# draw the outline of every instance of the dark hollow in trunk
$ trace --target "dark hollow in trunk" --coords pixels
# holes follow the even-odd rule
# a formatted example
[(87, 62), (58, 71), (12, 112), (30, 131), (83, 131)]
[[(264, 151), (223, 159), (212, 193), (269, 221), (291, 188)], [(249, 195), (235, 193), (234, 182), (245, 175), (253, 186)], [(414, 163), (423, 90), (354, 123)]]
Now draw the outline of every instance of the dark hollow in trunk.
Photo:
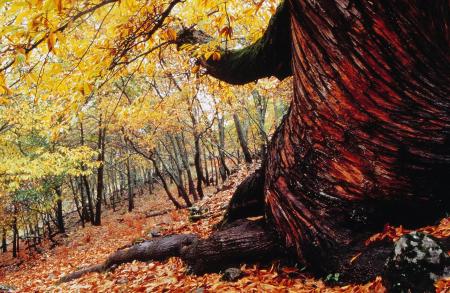
[(264, 172), (262, 169), (258, 169), (238, 185), (230, 201), (226, 212), (223, 219), (220, 224), (221, 225), (232, 222), (239, 219), (244, 219), (250, 217), (260, 216), (264, 215)]

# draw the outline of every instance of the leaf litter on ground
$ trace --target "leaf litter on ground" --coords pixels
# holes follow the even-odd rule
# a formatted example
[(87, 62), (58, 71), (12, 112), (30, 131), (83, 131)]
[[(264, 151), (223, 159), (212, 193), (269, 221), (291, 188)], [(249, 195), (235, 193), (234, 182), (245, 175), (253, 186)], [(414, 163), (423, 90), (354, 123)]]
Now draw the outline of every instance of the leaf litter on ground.
[[(196, 233), (205, 238), (209, 235), (214, 224), (219, 222), (236, 187), (247, 175), (256, 169), (255, 165), (249, 167), (245, 166), (232, 175), (222, 188), (210, 187), (205, 190), (206, 197), (196, 204), (197, 207), (208, 211), (206, 216), (194, 222), (189, 221), (189, 213), (188, 209), (172, 210), (159, 216), (147, 217), (150, 212), (166, 210), (170, 203), (166, 198), (163, 190), (158, 188), (154, 194), (146, 194), (137, 199), (136, 209), (130, 213), (119, 211), (113, 212), (109, 210), (105, 213), (101, 226), (88, 226), (76, 229), (68, 234), (68, 238), (59, 238), (61, 244), (53, 249), (45, 249), (42, 254), (36, 254), (31, 257), (23, 250), (19, 262), (12, 259), (8, 253), (0, 256), (0, 270), (0, 284), (10, 286), (20, 292), (377, 292), (385, 292), (380, 276), (368, 284), (327, 287), (323, 281), (314, 278), (296, 268), (288, 267), (277, 268), (275, 262), (270, 269), (253, 265), (240, 267), (245, 276), (235, 282), (222, 281), (220, 274), (214, 273), (197, 276), (187, 274), (185, 264), (176, 257), (163, 262), (134, 262), (121, 265), (111, 271), (103, 273), (91, 273), (71, 282), (58, 284), (59, 278), (84, 266), (101, 263), (113, 252), (137, 242), (151, 238), (151, 231), (156, 229), (163, 235), (178, 233)], [(383, 231), (374, 235), (367, 240), (366, 244), (385, 239), (395, 240), (410, 231), (400, 227), (393, 227), (387, 225)], [(450, 236), (450, 218), (444, 218), (437, 226), (427, 227), (420, 230), (441, 238)], [(436, 292), (450, 292), (450, 277), (436, 282)]]

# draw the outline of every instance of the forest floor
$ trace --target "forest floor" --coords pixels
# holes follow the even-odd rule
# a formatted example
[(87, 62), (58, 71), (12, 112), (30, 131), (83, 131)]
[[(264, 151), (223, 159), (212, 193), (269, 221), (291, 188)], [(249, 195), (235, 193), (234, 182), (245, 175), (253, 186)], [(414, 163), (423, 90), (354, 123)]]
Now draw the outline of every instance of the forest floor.
[[(255, 167), (244, 167), (220, 187), (221, 191), (217, 192), (216, 187), (206, 189), (207, 196), (195, 205), (207, 210), (206, 217), (195, 222), (189, 221), (189, 211), (186, 209), (170, 211), (164, 215), (149, 217), (149, 213), (168, 209), (172, 207), (161, 188), (153, 194), (145, 194), (136, 199), (136, 209), (130, 213), (126, 212), (125, 207), (115, 213), (110, 210), (105, 212), (101, 227), (89, 226), (73, 229), (64, 237), (59, 238), (60, 245), (52, 249), (45, 249), (39, 254), (29, 256), (27, 251), (21, 251), (19, 262), (12, 259), (10, 253), (0, 255), (0, 284), (14, 287), (19, 292), (385, 292), (380, 277), (370, 283), (359, 285), (348, 285), (340, 287), (329, 287), (321, 280), (315, 279), (294, 267), (281, 267), (276, 263), (269, 267), (247, 266), (240, 267), (246, 276), (235, 282), (221, 281), (221, 274), (206, 274), (202, 276), (187, 275), (185, 266), (179, 258), (172, 258), (164, 262), (135, 262), (121, 265), (114, 270), (106, 273), (91, 273), (69, 283), (57, 284), (59, 278), (84, 266), (103, 262), (110, 253), (136, 242), (149, 238), (150, 231), (157, 229), (164, 235), (175, 233), (196, 233), (205, 238), (209, 235), (214, 224), (220, 221), (228, 202), (236, 187)], [(437, 226), (423, 229), (438, 237), (450, 236), (450, 218), (446, 218)], [(399, 227), (386, 227), (385, 231), (373, 236), (369, 242), (386, 237), (395, 239), (407, 231)], [(450, 279), (439, 281), (436, 285), (436, 292), (450, 292)]]

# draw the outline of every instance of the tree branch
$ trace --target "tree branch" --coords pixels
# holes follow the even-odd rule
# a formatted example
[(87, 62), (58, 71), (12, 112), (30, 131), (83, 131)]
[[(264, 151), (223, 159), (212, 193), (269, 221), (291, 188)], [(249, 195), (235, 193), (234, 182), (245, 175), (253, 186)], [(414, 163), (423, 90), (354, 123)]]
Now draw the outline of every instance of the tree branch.
[[(221, 50), (221, 56), (220, 60), (214, 60), (211, 58), (206, 61), (204, 58), (198, 59), (202, 66), (206, 68), (208, 74), (218, 79), (231, 84), (245, 84), (266, 77), (274, 76), (281, 80), (292, 75), (291, 64), (291, 47), (290, 24), (290, 17), (288, 8), (286, 3), (282, 2), (277, 9), (276, 13), (272, 16), (267, 29), (263, 36), (253, 44), (243, 49), (226, 51)], [(211, 38), (202, 32), (189, 27), (179, 33), (177, 39), (177, 45), (180, 46), (184, 44), (203, 44), (209, 42)]]

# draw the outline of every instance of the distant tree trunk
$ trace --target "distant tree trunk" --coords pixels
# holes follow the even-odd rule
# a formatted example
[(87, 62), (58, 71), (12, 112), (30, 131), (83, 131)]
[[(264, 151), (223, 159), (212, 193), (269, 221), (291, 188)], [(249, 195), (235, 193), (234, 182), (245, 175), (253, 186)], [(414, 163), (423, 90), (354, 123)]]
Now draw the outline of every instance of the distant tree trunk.
[(208, 167), (208, 157), (206, 153), (205, 148), (202, 149), (203, 156), (205, 176), (206, 182), (205, 182), (207, 186), (210, 186), (210, 177)]
[(164, 169), (169, 176), (173, 181), (177, 187), (178, 193), (179, 191), (180, 196), (185, 202), (188, 207), (192, 206), (192, 204), (187, 193), (186, 192), (183, 185), (182, 184), (179, 177), (176, 176), (169, 168), (166, 164), (161, 157), (159, 152), (157, 150), (155, 153), (162, 165)]
[(19, 249), (19, 234), (17, 226), (17, 218), (18, 217), (14, 216), (12, 225), (13, 235), (13, 240), (12, 244), (13, 248), (12, 253), (12, 255), (15, 259), (18, 255)]
[(97, 192), (96, 205), (94, 225), (98, 226), (101, 225), (101, 213), (102, 201), (104, 189), (104, 174), (105, 152), (105, 148), (106, 128), (103, 128), (101, 115), (99, 121), (98, 138), (98, 142), (97, 146), (99, 154), (98, 155), (98, 161), (100, 162), (100, 166), (97, 169)]
[(55, 188), (55, 191), (57, 195), (57, 204), (56, 215), (57, 225), (59, 233), (65, 233), (64, 217), (63, 212), (63, 207), (62, 196), (61, 187), (59, 186)]
[(219, 163), (220, 161), (219, 170), (222, 181), (225, 181), (226, 179), (230, 174), (231, 173), (229, 169), (226, 164), (225, 151), (224, 153), (225, 147), (225, 135), (224, 118), (222, 118), (224, 117), (218, 118), (219, 140), (218, 148), (219, 156)]
[[(171, 134), (168, 138), (169, 142), (167, 142), (167, 145), (164, 144), (166, 150), (170, 157), (173, 168), (172, 169), (177, 171), (175, 176), (176, 176), (177, 187), (179, 191), (179, 193), (182, 198), (187, 197), (189, 200), (189, 197), (187, 191), (186, 192), (183, 176), (183, 169), (181, 160), (180, 155), (180, 149), (179, 151), (176, 145), (175, 140)], [(172, 147), (171, 149), (169, 146), (170, 144)]]
[(126, 161), (127, 177), (127, 182), (128, 200), (128, 211), (131, 212), (134, 208), (133, 190), (131, 176), (130, 161), (128, 156)]
[(253, 98), (256, 109), (257, 115), (257, 122), (258, 132), (260, 135), (260, 158), (264, 158), (266, 151), (266, 145), (268, 141), (268, 137), (265, 128), (265, 122), (267, 109), (268, 99), (260, 94), (256, 89), (252, 93)]
[(7, 235), (6, 228), (2, 228), (2, 244), (1, 248), (3, 253), (6, 253), (7, 251)]
[(215, 165), (215, 155), (213, 151), (208, 147), (206, 147), (208, 151), (210, 166), (210, 170), (211, 174), (210, 183), (214, 185), (215, 179), (216, 174), (217, 176)]
[(203, 193), (202, 182), (204, 181), (204, 177), (202, 169), (201, 160), (200, 139), (198, 136), (195, 136), (194, 139), (195, 152), (194, 157), (194, 164), (197, 176), (197, 192), (199, 196), (200, 199), (202, 199), (204, 195)]
[(166, 181), (159, 168), (156, 161), (152, 160), (155, 170), (156, 174), (160, 179), (164, 189), (168, 197), (174, 205), (176, 209), (180, 209), (182, 207), (181, 205), (175, 198), (171, 192)]
[(248, 147), (247, 137), (246, 139), (243, 128), (240, 121), (239, 116), (235, 113), (234, 112), (233, 117), (233, 118), (240, 145), (243, 153), (245, 162), (248, 163), (252, 163), (252, 157)]
[(196, 192), (195, 185), (193, 179), (191, 169), (190, 171), (189, 158), (186, 149), (185, 145), (184, 138), (180, 137), (180, 135), (176, 135), (175, 138), (181, 157), (184, 168), (185, 168), (188, 180), (188, 188), (190, 195), (191, 193), (195, 201), (199, 200), (198, 199), (197, 190)]
[[(81, 177), (82, 181), (82, 185), (84, 185), (85, 190), (88, 203), (89, 212), (88, 215), (91, 224), (94, 224), (95, 220), (94, 208), (93, 203), (90, 187), (88, 179), (86, 175), (82, 175)], [(84, 123), (80, 122), (80, 128), (81, 144), (83, 147), (84, 143), (84, 131), (83, 124)], [(82, 166), (82, 170), (85, 171), (85, 166)]]
[(148, 171), (147, 169), (148, 184), (148, 188), (149, 194), (153, 194), (153, 188), (154, 190), (153, 183), (154, 185), (153, 171), (151, 167), (149, 167)]
[[(80, 191), (80, 199), (78, 199), (78, 194), (76, 186), (76, 180), (74, 183), (74, 180), (72, 176), (69, 176), (69, 181), (73, 196), (74, 201), (76, 208), (78, 214), (83, 228), (85, 227), (85, 217), (83, 213), (85, 208), (83, 200), (83, 196)], [(81, 208), (80, 206), (81, 203)]]

